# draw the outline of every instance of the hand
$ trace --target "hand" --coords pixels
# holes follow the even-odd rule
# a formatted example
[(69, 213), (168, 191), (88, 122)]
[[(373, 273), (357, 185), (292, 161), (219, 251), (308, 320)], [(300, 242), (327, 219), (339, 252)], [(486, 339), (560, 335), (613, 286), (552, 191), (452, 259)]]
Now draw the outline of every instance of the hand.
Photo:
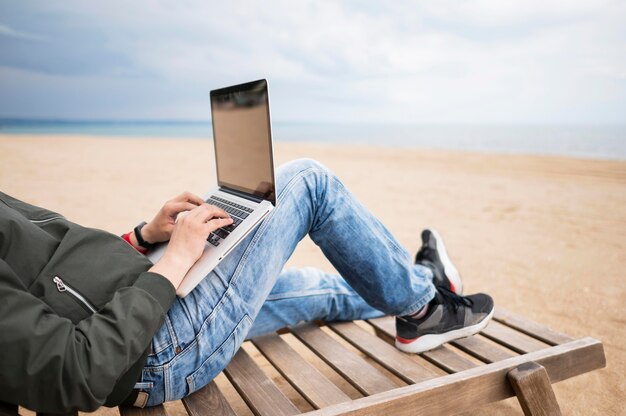
[(150, 270), (165, 276), (177, 289), (185, 275), (203, 253), (208, 235), (217, 229), (234, 223), (228, 213), (215, 206), (204, 203), (190, 211), (187, 215), (179, 217), (174, 226), (168, 246), (163, 256)]
[(204, 203), (200, 197), (189, 192), (185, 192), (166, 202), (153, 219), (142, 228), (141, 233), (145, 241), (149, 243), (156, 243), (166, 241), (170, 239), (173, 230), (178, 216), (181, 212), (190, 211)]

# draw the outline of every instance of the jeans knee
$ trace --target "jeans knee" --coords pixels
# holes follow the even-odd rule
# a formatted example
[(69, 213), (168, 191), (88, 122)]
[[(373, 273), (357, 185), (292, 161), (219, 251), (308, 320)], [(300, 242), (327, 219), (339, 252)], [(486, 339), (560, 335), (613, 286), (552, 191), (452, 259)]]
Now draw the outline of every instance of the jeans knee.
[(309, 158), (299, 158), (286, 163), (280, 166), (277, 176), (278, 176), (277, 182), (279, 183), (279, 187), (285, 186), (293, 179), (297, 177), (305, 178), (306, 182), (311, 184), (315, 189), (325, 189), (329, 183), (329, 179), (336, 177), (328, 168), (316, 160)]
[(314, 169), (328, 173), (330, 173), (329, 169), (325, 166), (319, 162), (314, 159), (310, 158), (299, 158), (288, 162), (284, 165), (285, 167), (292, 168), (297, 171), (303, 171), (309, 169)]

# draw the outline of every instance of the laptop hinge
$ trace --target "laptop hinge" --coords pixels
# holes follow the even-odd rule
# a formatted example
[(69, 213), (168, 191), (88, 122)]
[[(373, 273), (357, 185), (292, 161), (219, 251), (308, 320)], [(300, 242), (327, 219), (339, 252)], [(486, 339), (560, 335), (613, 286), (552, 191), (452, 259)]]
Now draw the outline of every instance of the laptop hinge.
[(240, 191), (225, 187), (223, 187), (223, 186), (219, 188), (220, 191), (228, 193), (254, 202), (259, 203), (263, 201), (264, 199), (260, 197), (254, 196)]

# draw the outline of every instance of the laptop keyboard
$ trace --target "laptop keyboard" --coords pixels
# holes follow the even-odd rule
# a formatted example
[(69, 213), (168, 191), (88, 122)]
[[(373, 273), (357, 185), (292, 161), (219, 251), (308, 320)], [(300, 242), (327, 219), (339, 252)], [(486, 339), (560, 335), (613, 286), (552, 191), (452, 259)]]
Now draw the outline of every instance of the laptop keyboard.
[(249, 214), (253, 212), (253, 209), (240, 205), (216, 196), (212, 196), (205, 202), (218, 207), (229, 213), (234, 222), (231, 225), (220, 228), (211, 233), (207, 239), (208, 242), (215, 246), (219, 245), (221, 240), (227, 237)]

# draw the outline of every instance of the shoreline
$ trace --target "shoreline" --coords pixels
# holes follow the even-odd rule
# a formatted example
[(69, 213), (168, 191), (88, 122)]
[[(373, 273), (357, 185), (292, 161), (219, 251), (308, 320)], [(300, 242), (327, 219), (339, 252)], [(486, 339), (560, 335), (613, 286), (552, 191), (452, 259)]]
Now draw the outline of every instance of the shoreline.
[[(455, 153), (471, 155), (483, 155), (487, 156), (548, 158), (574, 160), (585, 162), (605, 162), (626, 163), (626, 158), (606, 158), (582, 155), (575, 155), (551, 153), (526, 153), (514, 151), (484, 150), (438, 147), (428, 147), (416, 145), (412, 146), (387, 144), (389, 145), (364, 142), (356, 142), (339, 140), (335, 142), (329, 141), (274, 139), (275, 146), (280, 144), (309, 146), (313, 147), (317, 146), (339, 148), (370, 148), (374, 150), (412, 151), (432, 153)], [(9, 140), (13, 138), (52, 140), (78, 139), (83, 140), (110, 140), (147, 142), (152, 141), (162, 142), (169, 141), (177, 143), (186, 141), (193, 142), (212, 142), (213, 138), (199, 136), (189, 137), (152, 136), (148, 135), (142, 136), (86, 134), (28, 133), (4, 133), (0, 130), (0, 140)]]
[[(431, 150), (357, 145), (276, 141), (274, 152), (276, 165), (301, 157), (312, 157), (329, 167), (364, 205), (377, 216), (411, 254), (418, 248), (421, 228), (434, 227), (443, 235), (450, 254), (463, 277), (466, 293), (483, 291), (492, 295), (496, 304), (574, 337), (592, 336), (604, 342), (608, 367), (553, 385), (564, 414), (620, 413), (626, 396), (626, 352), (622, 345), (623, 326), (626, 321), (626, 284), (622, 276), (626, 259), (626, 244), (620, 231), (626, 223), (626, 161), (584, 159), (561, 156), (490, 154), (457, 150)], [(201, 195), (216, 181), (211, 140), (110, 138), (86, 140), (86, 136), (11, 136), (0, 134), (0, 191), (62, 213), (74, 222), (122, 234), (142, 220), (149, 220), (164, 201), (186, 189)], [(311, 240), (305, 239), (286, 265), (295, 267), (314, 266), (329, 272), (334, 270)], [(480, 408), (480, 414), (521, 413), (515, 398)]]
[[(597, 128), (623, 130), (623, 134), (613, 132), (607, 136), (599, 133), (593, 135), (577, 133), (578, 129), (592, 128), (595, 126), (549, 125), (521, 125), (522, 130), (532, 128), (534, 132), (515, 131), (516, 125), (452, 125), (421, 125), (425, 131), (412, 130), (411, 127), (419, 129), (420, 125), (394, 125), (399, 131), (390, 130), (389, 135), (378, 125), (378, 131), (372, 133), (366, 129), (366, 125), (340, 128), (338, 133), (329, 133), (330, 124), (322, 127), (311, 124), (311, 132), (303, 133), (303, 127), (295, 127), (277, 125), (274, 129), (274, 143), (315, 143), (331, 145), (371, 146), (397, 149), (459, 151), (465, 152), (510, 155), (570, 157), (579, 159), (592, 160), (626, 161), (626, 125), (602, 126)], [(76, 137), (98, 139), (107, 139), (118, 138), (126, 140), (211, 140), (209, 124), (202, 129), (207, 128), (207, 134), (195, 134), (179, 136), (178, 130), (170, 131), (160, 128), (148, 134), (145, 129), (140, 129), (141, 133), (128, 133), (128, 129), (123, 128), (119, 131), (102, 131), (90, 133), (76, 132), (4, 132), (0, 128), (0, 136), (15, 137)], [(542, 128), (557, 129), (554, 133), (546, 133)], [(497, 134), (489, 129), (502, 129)], [(571, 131), (557, 131), (560, 127)], [(112, 124), (110, 128), (116, 128), (117, 124)], [(452, 134), (449, 129), (455, 130)]]

